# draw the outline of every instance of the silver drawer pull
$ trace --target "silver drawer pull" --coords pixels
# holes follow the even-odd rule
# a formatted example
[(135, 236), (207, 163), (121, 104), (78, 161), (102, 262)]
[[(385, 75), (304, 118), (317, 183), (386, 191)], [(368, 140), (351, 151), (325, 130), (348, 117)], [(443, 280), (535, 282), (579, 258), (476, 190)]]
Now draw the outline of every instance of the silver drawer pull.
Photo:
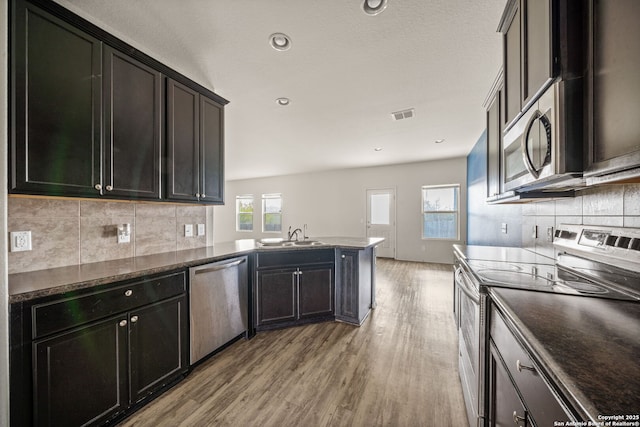
[(520, 372), (524, 369), (524, 370), (528, 370), (534, 372), (536, 372), (536, 369), (533, 367), (525, 365), (522, 364), (520, 360), (517, 360), (516, 363), (517, 370)]
[(119, 322), (119, 326), (122, 327), (126, 326), (127, 324), (127, 320), (122, 320)]
[(129, 289), (130, 290), (126, 290), (124, 293), (124, 294), (126, 297), (130, 297), (133, 293), (133, 291)]
[(107, 191), (112, 191), (113, 189), (114, 188), (110, 185), (108, 185), (105, 187)]
[(135, 315), (131, 317), (131, 320), (130, 318), (131, 323), (136, 323), (138, 320), (138, 316)]
[(517, 411), (514, 411), (513, 414), (513, 419), (514, 423), (519, 425), (520, 423), (521, 422), (526, 420), (526, 418), (517, 415)]
[(101, 184), (95, 184), (94, 188), (99, 191), (103, 189), (102, 188)]

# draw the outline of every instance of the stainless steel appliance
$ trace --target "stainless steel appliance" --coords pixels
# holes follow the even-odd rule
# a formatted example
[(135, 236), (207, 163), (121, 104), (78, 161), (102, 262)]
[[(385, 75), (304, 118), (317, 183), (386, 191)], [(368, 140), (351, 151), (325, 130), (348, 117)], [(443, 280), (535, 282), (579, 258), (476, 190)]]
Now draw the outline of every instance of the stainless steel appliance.
[(563, 189), (579, 188), (584, 185), (582, 173), (584, 167), (583, 150), (582, 107), (582, 79), (556, 81), (540, 97), (517, 121), (503, 136), (503, 156), (502, 171), (504, 190), (508, 192), (515, 190), (521, 191), (542, 190), (557, 191)]
[(247, 331), (247, 308), (248, 288), (247, 257), (242, 257), (190, 268), (190, 360), (192, 365)]
[(560, 225), (554, 235), (555, 259), (541, 257), (523, 249), (509, 248), (488, 248), (484, 250), (479, 247), (454, 246), (455, 256), (454, 307), (458, 321), (459, 341), (459, 369), (470, 427), (485, 426), (487, 421), (488, 394), (486, 376), (488, 369), (488, 333), (487, 329), (488, 291), (489, 287), (507, 287), (543, 292), (577, 295), (592, 298), (602, 298), (640, 302), (640, 229), (576, 225)]

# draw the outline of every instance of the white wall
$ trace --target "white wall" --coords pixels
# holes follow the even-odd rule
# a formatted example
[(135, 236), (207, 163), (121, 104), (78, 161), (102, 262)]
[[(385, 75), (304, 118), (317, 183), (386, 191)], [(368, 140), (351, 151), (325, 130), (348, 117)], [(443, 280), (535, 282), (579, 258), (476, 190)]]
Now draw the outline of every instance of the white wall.
[[(451, 245), (459, 242), (443, 241), (426, 241), (421, 239), (421, 189), (422, 185), (460, 184), (461, 220), (461, 241), (466, 240), (466, 158), (452, 159), (388, 166), (352, 169), (244, 180), (228, 181), (225, 188), (225, 206), (214, 207), (214, 243), (246, 238), (259, 238), (281, 236), (262, 232), (260, 195), (268, 193), (283, 193), (283, 231), (285, 237), (288, 226), (299, 227), (307, 223), (309, 237), (335, 236), (365, 237), (366, 207), (366, 189), (395, 188), (397, 197), (396, 208), (397, 237), (396, 258), (402, 260), (452, 263)], [(244, 194), (254, 194), (256, 211), (254, 221), (254, 232), (235, 232), (235, 197)]]

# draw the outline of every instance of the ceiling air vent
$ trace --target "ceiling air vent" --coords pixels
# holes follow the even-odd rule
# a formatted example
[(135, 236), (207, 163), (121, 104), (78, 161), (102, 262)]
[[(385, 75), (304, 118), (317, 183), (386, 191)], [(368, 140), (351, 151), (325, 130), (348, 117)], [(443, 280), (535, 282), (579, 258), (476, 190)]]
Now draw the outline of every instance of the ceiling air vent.
[(406, 119), (414, 117), (415, 112), (413, 108), (409, 109), (408, 109), (391, 113), (392, 116), (395, 121)]

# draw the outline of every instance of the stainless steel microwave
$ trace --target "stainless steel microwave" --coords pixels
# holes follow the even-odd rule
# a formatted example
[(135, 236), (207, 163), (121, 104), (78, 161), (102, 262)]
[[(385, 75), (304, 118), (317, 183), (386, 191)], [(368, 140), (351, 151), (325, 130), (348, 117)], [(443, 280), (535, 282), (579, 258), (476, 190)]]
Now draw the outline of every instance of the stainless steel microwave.
[(505, 191), (517, 190), (521, 192), (530, 190), (543, 191), (555, 191), (578, 188), (584, 185), (582, 174), (584, 165), (583, 148), (584, 142), (583, 105), (582, 101), (583, 87), (582, 79), (565, 80), (554, 82), (519, 118), (515, 123), (503, 136), (502, 177)]

